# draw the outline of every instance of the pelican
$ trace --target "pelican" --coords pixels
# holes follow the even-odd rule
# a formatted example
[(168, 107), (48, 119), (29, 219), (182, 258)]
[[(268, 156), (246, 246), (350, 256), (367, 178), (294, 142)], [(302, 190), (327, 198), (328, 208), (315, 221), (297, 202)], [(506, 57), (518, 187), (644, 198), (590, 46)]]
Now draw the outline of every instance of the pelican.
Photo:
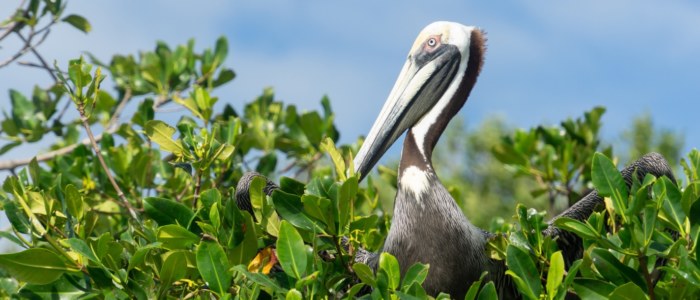
[[(431, 162), (433, 150), (448, 123), (462, 108), (476, 82), (484, 61), (486, 37), (480, 29), (451, 22), (434, 22), (422, 30), (411, 48), (397, 80), (354, 161), (355, 170), (362, 180), (397, 139), (405, 133), (398, 173), (398, 185), (391, 225), (382, 250), (396, 256), (402, 272), (418, 262), (430, 265), (429, 273), (422, 287), (433, 296), (443, 291), (458, 299), (463, 298), (471, 284), (486, 270), (498, 288), (500, 296), (505, 298), (518, 297), (505, 272), (504, 262), (491, 260), (485, 250), (488, 239), (493, 235), (472, 224), (437, 177)], [(648, 173), (658, 176), (665, 175), (673, 179), (672, 173), (662, 155), (652, 153), (640, 158), (621, 172), (629, 185), (634, 172), (641, 178)], [(544, 234), (555, 236), (569, 263), (580, 257), (582, 251), (581, 240), (576, 236), (552, 226), (553, 219)], [(584, 221), (597, 205), (604, 202), (594, 190), (556, 218), (564, 216)], [(363, 252), (355, 260), (376, 267), (378, 254)], [(246, 194), (250, 179), (256, 175), (252, 174), (239, 181), (237, 193)]]

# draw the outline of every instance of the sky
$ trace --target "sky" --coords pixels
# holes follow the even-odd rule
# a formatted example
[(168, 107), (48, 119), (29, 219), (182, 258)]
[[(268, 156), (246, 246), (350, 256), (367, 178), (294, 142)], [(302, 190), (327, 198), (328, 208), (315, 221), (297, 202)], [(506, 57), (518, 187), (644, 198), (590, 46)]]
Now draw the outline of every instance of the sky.
[[(607, 106), (602, 134), (611, 142), (615, 142), (634, 117), (644, 113), (650, 113), (656, 125), (686, 135), (685, 152), (700, 145), (700, 131), (696, 130), (696, 116), (700, 111), (700, 4), (687, 1), (460, 1), (452, 0), (430, 1), (266, 1), (70, 0), (67, 10), (87, 17), (94, 30), (87, 35), (66, 25), (58, 26), (38, 50), (50, 61), (57, 60), (61, 66), (87, 50), (106, 62), (115, 54), (126, 54), (153, 49), (156, 40), (162, 40), (172, 45), (181, 44), (194, 37), (198, 49), (212, 47), (219, 36), (226, 36), (231, 47), (225, 65), (236, 70), (237, 78), (216, 92), (221, 105), (230, 103), (239, 108), (259, 95), (266, 86), (274, 87), (278, 99), (307, 110), (320, 109), (320, 100), (325, 94), (331, 99), (342, 142), (350, 142), (367, 133), (391, 88), (419, 31), (433, 21), (446, 20), (479, 27), (487, 33), (488, 45), (485, 65), (471, 96), (460, 114), (468, 124), (475, 125), (490, 116), (497, 115), (513, 126), (527, 128), (541, 124), (553, 124), (599, 105)], [(34, 84), (48, 85), (51, 78), (38, 70), (15, 66), (0, 69), (0, 110), (10, 111), (7, 89), (14, 88), (29, 95)], [(1, 0), (0, 17), (8, 16), (19, 0)], [(9, 41), (0, 50), (0, 61), (15, 49)], [(0, 159), (23, 157), (27, 150), (9, 152)], [(169, 119), (166, 112), (156, 118)], [(22, 60), (34, 60), (29, 55)]]

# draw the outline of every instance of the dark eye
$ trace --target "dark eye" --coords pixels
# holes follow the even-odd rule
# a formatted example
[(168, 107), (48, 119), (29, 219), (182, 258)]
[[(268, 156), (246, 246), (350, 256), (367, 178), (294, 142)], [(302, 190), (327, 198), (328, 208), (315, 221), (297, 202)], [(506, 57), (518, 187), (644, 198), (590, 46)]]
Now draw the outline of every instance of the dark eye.
[(427, 43), (428, 46), (433, 47), (437, 44), (437, 42), (435, 38), (430, 38)]

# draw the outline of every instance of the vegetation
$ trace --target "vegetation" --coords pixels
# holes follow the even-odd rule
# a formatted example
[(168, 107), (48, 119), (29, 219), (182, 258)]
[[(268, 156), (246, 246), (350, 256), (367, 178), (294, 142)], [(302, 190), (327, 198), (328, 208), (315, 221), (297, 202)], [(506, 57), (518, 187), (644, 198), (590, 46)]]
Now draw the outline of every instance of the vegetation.
[[(17, 246), (15, 253), (0, 254), (0, 296), (43, 299), (60, 295), (67, 298), (151, 299), (156, 298), (353, 298), (428, 298), (420, 285), (430, 271), (429, 265), (415, 264), (402, 276), (395, 258), (383, 252), (376, 271), (353, 261), (359, 248), (379, 251), (389, 228), (396, 175), (395, 168), (381, 167), (361, 185), (352, 171), (352, 157), (361, 142), (340, 146), (329, 99), (321, 99), (322, 111), (298, 112), (295, 106), (279, 102), (270, 89), (238, 111), (228, 104), (215, 110), (217, 88), (235, 78), (235, 73), (224, 66), (228, 46), (224, 37), (202, 52), (194, 52), (194, 41), (174, 47), (158, 42), (154, 50), (132, 55), (114, 55), (107, 64), (92, 56), (50, 65), (42, 59), (30, 37), (43, 33), (44, 27), (66, 23), (86, 32), (91, 29), (85, 17), (63, 15), (63, 1), (29, 0), (3, 24), (1, 39), (15, 35), (29, 41), (4, 66), (31, 52), (39, 61), (37, 72), (49, 72), (56, 84), (27, 91), (10, 90), (11, 109), (0, 119), (1, 135), (7, 141), (0, 153), (21, 149), (32, 142), (50, 146), (51, 151), (28, 160), (0, 161), (0, 168), (12, 172), (3, 183), (0, 202), (12, 228), (0, 232), (0, 238)], [(684, 177), (682, 183), (649, 176), (627, 188), (613, 161), (613, 148), (602, 143), (599, 134), (605, 108), (594, 108), (576, 119), (567, 119), (558, 125), (514, 130), (493, 119), (472, 130), (452, 126), (436, 152), (436, 169), (469, 218), (501, 234), (492, 240), (487, 250), (494, 259), (505, 259), (509, 272), (524, 298), (562, 299), (570, 292), (584, 298), (698, 298), (700, 293), (700, 246), (700, 152), (693, 151), (680, 161)], [(576, 200), (593, 187), (606, 197), (606, 205), (584, 222), (561, 218), (556, 225), (584, 239), (584, 257), (567, 267), (555, 243), (541, 234), (547, 214), (527, 206), (557, 211)], [(264, 180), (255, 178), (250, 188), (254, 214), (239, 210), (234, 199), (236, 184), (244, 172), (254, 170), (276, 179), (281, 188), (270, 196), (263, 194)], [(682, 142), (674, 135), (666, 133), (651, 141), (633, 138), (629, 157), (657, 148), (676, 164)], [(466, 298), (496, 299), (494, 283), (476, 282)], [(159, 110), (166, 105), (185, 108), (188, 113), (172, 125), (159, 119)], [(634, 126), (627, 136), (636, 137), (655, 132), (652, 126)], [(473, 214), (477, 201), (483, 215), (505, 216), (494, 221)], [(131, 116), (122, 115), (128, 106), (135, 108)]]

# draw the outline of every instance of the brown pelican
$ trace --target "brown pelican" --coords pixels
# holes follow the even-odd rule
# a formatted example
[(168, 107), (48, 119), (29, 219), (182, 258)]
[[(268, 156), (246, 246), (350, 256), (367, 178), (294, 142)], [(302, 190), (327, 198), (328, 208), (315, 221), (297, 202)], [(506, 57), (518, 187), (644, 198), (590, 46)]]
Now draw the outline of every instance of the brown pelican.
[[(512, 285), (504, 274), (505, 268), (502, 261), (492, 261), (485, 252), (485, 246), (491, 234), (473, 225), (463, 213), (436, 175), (431, 162), (433, 149), (449, 121), (464, 105), (475, 83), (484, 60), (485, 38), (481, 30), (451, 22), (435, 22), (423, 29), (414, 43), (399, 76), (384, 105), (354, 161), (356, 170), (363, 179), (393, 143), (406, 131), (398, 174), (398, 187), (391, 226), (382, 250), (397, 257), (402, 272), (417, 262), (430, 264), (429, 273), (423, 286), (431, 296), (445, 291), (455, 298), (463, 298), (470, 285), (485, 271), (489, 271), (491, 280), (495, 280), (501, 297), (511, 298), (516, 296)], [(621, 171), (629, 184), (635, 170), (641, 178), (646, 174), (673, 176), (663, 157), (652, 152)], [(544, 233), (558, 237), (558, 243), (569, 263), (581, 256), (581, 241), (574, 235), (550, 226)], [(602, 200), (594, 190), (561, 215), (580, 220), (586, 219)], [(364, 252), (356, 259), (375, 267), (377, 255)], [(239, 181), (237, 194), (247, 194), (247, 186), (254, 173)]]

